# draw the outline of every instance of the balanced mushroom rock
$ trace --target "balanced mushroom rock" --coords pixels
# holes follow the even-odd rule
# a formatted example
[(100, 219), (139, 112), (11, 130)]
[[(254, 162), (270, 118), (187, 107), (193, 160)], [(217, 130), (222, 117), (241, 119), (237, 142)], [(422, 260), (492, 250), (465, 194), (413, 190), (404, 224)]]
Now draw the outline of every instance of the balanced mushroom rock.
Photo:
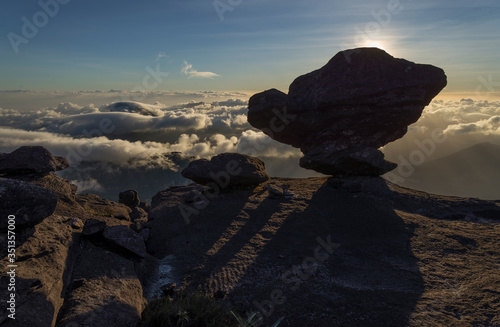
[(181, 173), (184, 177), (192, 180), (198, 184), (211, 186), (216, 185), (220, 188), (230, 188), (238, 186), (246, 186), (257, 185), (268, 180), (269, 177), (265, 170), (265, 165), (263, 161), (257, 158), (247, 155), (235, 153), (223, 153), (211, 158), (211, 160), (203, 159), (192, 161)]
[(381, 175), (395, 168), (396, 164), (384, 160), (384, 155), (377, 149), (405, 135), (407, 131), (407, 126), (418, 120), (424, 108), (447, 85), (446, 76), (443, 70), (434, 66), (414, 63), (403, 59), (398, 59), (377, 48), (359, 48), (339, 52), (322, 68), (299, 77), (290, 85), (288, 95), (275, 89), (268, 90), (252, 96), (249, 101), (248, 121), (253, 126), (259, 129), (277, 141), (299, 147), (304, 154), (300, 161), (302, 167), (315, 170), (328, 175)]

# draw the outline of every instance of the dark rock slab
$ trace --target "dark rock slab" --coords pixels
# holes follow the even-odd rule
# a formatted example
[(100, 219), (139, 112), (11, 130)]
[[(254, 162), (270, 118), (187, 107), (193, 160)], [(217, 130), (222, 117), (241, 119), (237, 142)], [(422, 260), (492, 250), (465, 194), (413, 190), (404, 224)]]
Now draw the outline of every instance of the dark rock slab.
[[(7, 319), (1, 326), (54, 326), (59, 311), (64, 301), (65, 291), (70, 278), (67, 272), (74, 263), (80, 250), (79, 243), (79, 233), (75, 232), (68, 222), (72, 218), (55, 215), (51, 215), (35, 226), (33, 235), (16, 249), (16, 287), (15, 292), (17, 301), (16, 320)], [(0, 285), (4, 291), (0, 292), (0, 301), (5, 304), (10, 293), (6, 291), (9, 278), (6, 274), (2, 274)], [(0, 261), (3, 268), (9, 264), (7, 256)], [(2, 310), (2, 315), (7, 311)]]
[(96, 235), (101, 233), (105, 230), (107, 226), (106, 222), (96, 219), (88, 219), (85, 223), (83, 228), (82, 235), (89, 236)]
[(142, 236), (132, 230), (128, 226), (120, 225), (106, 228), (103, 233), (104, 239), (112, 244), (117, 246), (134, 254), (142, 258), (147, 255), (146, 248), (144, 241)]
[(78, 262), (75, 266), (72, 278), (73, 282), (69, 289), (69, 293), (66, 297), (64, 305), (59, 316), (58, 326), (100, 326), (104, 327), (113, 326), (136, 326), (140, 319), (140, 315), (146, 304), (141, 283), (133, 262), (107, 249), (96, 246), (89, 242), (84, 242), (83, 249)]
[(41, 174), (62, 170), (69, 167), (69, 164), (66, 158), (54, 156), (46, 149), (40, 146), (23, 146), (8, 154), (0, 154), (0, 174)]
[(34, 226), (53, 213), (57, 204), (57, 196), (51, 191), (43, 188), (23, 181), (10, 179), (0, 178), (0, 230), (5, 231), (7, 228), (7, 220), (9, 215), (15, 215), (16, 228), (21, 228)]

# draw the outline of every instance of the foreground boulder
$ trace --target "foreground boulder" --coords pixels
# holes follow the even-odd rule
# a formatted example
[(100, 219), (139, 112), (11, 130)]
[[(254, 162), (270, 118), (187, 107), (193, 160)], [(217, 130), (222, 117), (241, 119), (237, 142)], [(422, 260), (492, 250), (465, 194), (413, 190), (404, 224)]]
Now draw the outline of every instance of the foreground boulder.
[[(70, 218), (57, 215), (51, 215), (35, 226), (32, 236), (25, 242), (16, 247), (16, 278), (15, 293), (17, 301), (15, 320), (4, 316), (2, 326), (54, 326), (59, 311), (64, 301), (65, 287), (69, 281), (69, 277), (67, 273), (67, 267), (72, 267), (77, 257), (79, 246), (79, 236), (69, 224)], [(2, 274), (0, 281), (1, 286), (6, 290), (9, 282), (9, 276)], [(10, 292), (0, 292), (0, 299), (4, 304), (8, 299)], [(8, 258), (4, 257), (0, 262), (5, 268), (9, 263)]]
[(42, 187), (18, 180), (0, 178), (0, 231), (7, 231), (7, 220), (9, 216), (15, 216), (15, 227), (20, 228), (31, 227), (39, 223), (54, 212), (57, 204), (57, 197), (55, 193)]
[(23, 146), (8, 154), (0, 154), (0, 174), (16, 175), (25, 174), (45, 174), (51, 172), (62, 170), (69, 167), (69, 163), (65, 158), (54, 156), (46, 149), (40, 146)]
[(275, 89), (269, 90), (252, 96), (249, 101), (248, 121), (253, 126), (260, 129), (275, 140), (300, 148), (305, 156), (299, 161), (302, 167), (326, 174), (361, 175), (380, 175), (395, 168), (395, 164), (385, 161), (382, 153), (376, 149), (405, 135), (407, 131), (407, 126), (417, 121), (426, 105), (447, 85), (446, 76), (442, 69), (429, 65), (418, 64), (402, 59), (395, 58), (384, 51), (376, 48), (359, 48), (339, 52), (322, 68), (299, 77), (290, 85), (288, 95)]
[[(146, 303), (142, 286), (156, 268), (156, 261), (147, 254), (143, 234), (139, 234), (130, 229), (130, 217), (132, 210), (125, 205), (106, 200), (92, 194), (76, 194), (77, 187), (51, 172), (65, 167), (64, 160), (54, 157), (42, 147), (23, 147), (8, 155), (0, 154), (0, 161), (4, 169), (1, 173), (0, 184), (0, 222), (1, 254), (0, 263), (4, 268), (13, 263), (15, 268), (0, 277), (0, 287), (6, 292), (0, 292), (0, 301), (5, 304), (12, 298), (16, 298), (15, 313), (10, 303), (9, 311), (3, 310), (0, 314), (0, 326), (136, 326)], [(134, 208), (136, 222), (145, 223), (147, 215), (141, 208)], [(15, 278), (15, 288), (8, 287)]]
[(263, 161), (257, 158), (247, 155), (235, 153), (223, 153), (212, 158), (211, 160), (203, 159), (193, 161), (180, 173), (186, 178), (190, 179), (199, 184), (204, 185), (214, 184), (222, 188), (229, 187), (257, 185), (268, 180), (269, 177), (265, 170), (265, 165)]

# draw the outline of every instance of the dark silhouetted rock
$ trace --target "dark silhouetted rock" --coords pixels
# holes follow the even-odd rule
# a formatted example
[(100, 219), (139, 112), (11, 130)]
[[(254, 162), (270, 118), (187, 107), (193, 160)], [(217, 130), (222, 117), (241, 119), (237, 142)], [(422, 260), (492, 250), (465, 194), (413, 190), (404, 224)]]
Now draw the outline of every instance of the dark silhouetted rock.
[(377, 48), (360, 48), (339, 52), (322, 68), (297, 78), (290, 86), (288, 95), (280, 91), (273, 89), (252, 96), (249, 101), (248, 121), (253, 126), (260, 129), (277, 141), (299, 147), (305, 156), (299, 161), (302, 167), (326, 174), (359, 175), (380, 175), (395, 168), (395, 164), (385, 161), (382, 153), (376, 149), (402, 137), (407, 131), (407, 126), (417, 121), (426, 105), (446, 86), (446, 76), (442, 69), (429, 65), (418, 64), (402, 59), (397, 59)]
[(82, 235), (88, 236), (93, 235), (95, 235), (101, 233), (105, 230), (107, 226), (106, 222), (96, 219), (88, 219), (85, 223), (83, 228)]
[(143, 209), (139, 207), (135, 207), (134, 209), (133, 207), (131, 214), (130, 214), (132, 222), (131, 226), (129, 227), (136, 232), (140, 232), (145, 224), (148, 222), (148, 213)]
[(147, 222), (147, 218), (148, 216), (147, 212), (143, 209), (139, 207), (134, 207), (132, 210), (131, 214), (130, 214), (132, 222), (140, 221)]
[(210, 160), (204, 159), (196, 160), (190, 163), (181, 173), (185, 178), (190, 179), (199, 184), (213, 186), (217, 185), (220, 188), (253, 185), (257, 185), (268, 180), (269, 177), (265, 170), (265, 166), (264, 162), (257, 158), (251, 156), (235, 153), (225, 153), (215, 156)]
[(103, 233), (103, 237), (108, 241), (113, 244), (130, 252), (142, 258), (147, 255), (143, 237), (139, 234), (130, 229), (128, 226), (120, 225), (106, 228)]
[(147, 213), (150, 209), (150, 203), (149, 205), (148, 201), (142, 201), (140, 202), (138, 207), (146, 211)]
[(138, 192), (134, 190), (126, 190), (128, 191), (120, 192), (119, 195), (119, 203), (122, 203), (132, 209), (136, 207), (140, 204), (140, 200), (138, 194)]
[(48, 150), (40, 146), (23, 146), (8, 154), (0, 154), (0, 174), (16, 175), (19, 174), (42, 174), (62, 170), (69, 167), (69, 163), (65, 158), (53, 156)]
[(0, 230), (7, 230), (7, 220), (9, 215), (14, 215), (17, 228), (34, 226), (53, 213), (57, 204), (57, 196), (51, 191), (43, 188), (23, 181), (17, 180), (0, 178)]

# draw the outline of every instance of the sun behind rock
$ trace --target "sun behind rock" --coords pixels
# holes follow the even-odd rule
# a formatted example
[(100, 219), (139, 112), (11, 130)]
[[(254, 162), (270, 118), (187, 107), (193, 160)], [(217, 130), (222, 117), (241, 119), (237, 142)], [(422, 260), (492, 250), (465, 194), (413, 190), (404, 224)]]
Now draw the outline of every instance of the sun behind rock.
[(376, 48), (358, 48), (337, 53), (325, 66), (320, 69), (296, 78), (289, 88), (288, 95), (275, 89), (269, 90), (252, 96), (249, 101), (248, 121), (253, 126), (260, 129), (277, 141), (299, 147), (305, 155), (299, 162), (302, 167), (315, 170), (328, 175), (381, 175), (395, 168), (396, 164), (384, 161), (384, 155), (377, 149), (405, 135), (407, 131), (407, 126), (418, 120), (424, 108), (447, 84), (445, 72), (441, 69), (430, 65), (417, 64), (403, 59), (396, 59), (384, 51)]

